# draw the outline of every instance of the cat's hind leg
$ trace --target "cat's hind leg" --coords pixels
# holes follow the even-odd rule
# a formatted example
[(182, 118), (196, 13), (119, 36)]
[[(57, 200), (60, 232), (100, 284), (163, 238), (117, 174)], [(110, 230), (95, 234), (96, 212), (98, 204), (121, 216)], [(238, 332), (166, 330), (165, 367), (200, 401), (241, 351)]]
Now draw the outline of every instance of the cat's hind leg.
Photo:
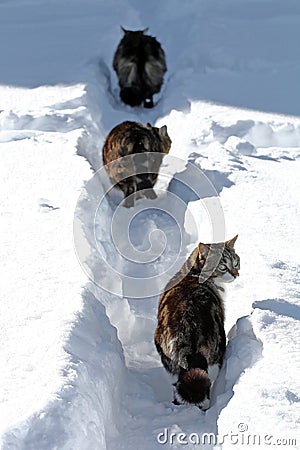
[(156, 199), (157, 198), (157, 194), (155, 192), (153, 188), (147, 188), (149, 189), (145, 190), (144, 195), (146, 198), (152, 199)]
[(130, 181), (123, 185), (122, 188), (125, 197), (124, 202), (124, 206), (127, 208), (133, 207), (134, 205), (135, 197), (135, 193), (137, 189), (137, 186), (135, 182), (134, 181)]
[(139, 198), (145, 197), (151, 199), (155, 199), (158, 197), (157, 196), (153, 188), (154, 183), (152, 179), (154, 177), (150, 176), (153, 174), (142, 174), (136, 176), (137, 180), (137, 190), (139, 193)]
[(151, 107), (152, 109), (154, 105), (153, 101), (153, 97), (151, 95), (151, 97), (144, 99), (144, 107), (150, 109)]

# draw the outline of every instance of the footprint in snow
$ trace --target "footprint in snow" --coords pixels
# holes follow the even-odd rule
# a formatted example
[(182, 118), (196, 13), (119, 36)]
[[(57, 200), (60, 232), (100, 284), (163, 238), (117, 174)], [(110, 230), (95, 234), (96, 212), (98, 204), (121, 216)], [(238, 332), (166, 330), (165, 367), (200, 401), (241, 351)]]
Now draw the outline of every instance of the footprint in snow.
[(39, 204), (39, 211), (42, 213), (47, 213), (61, 208), (58, 207), (54, 207), (53, 205), (51, 205), (49, 201), (44, 199), (40, 199)]

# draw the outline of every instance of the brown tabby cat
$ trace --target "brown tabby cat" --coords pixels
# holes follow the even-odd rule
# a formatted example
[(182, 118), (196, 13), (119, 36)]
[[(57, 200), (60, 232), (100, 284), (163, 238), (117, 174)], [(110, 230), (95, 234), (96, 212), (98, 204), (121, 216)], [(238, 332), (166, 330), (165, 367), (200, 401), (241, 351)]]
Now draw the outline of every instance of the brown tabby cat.
[(134, 206), (134, 194), (138, 191), (142, 191), (140, 196), (144, 196), (154, 199), (156, 195), (153, 188), (158, 176), (158, 172), (164, 155), (169, 152), (171, 145), (171, 140), (167, 132), (167, 127), (163, 126), (160, 128), (152, 127), (148, 122), (146, 126), (137, 122), (126, 121), (114, 127), (107, 137), (103, 147), (103, 162), (110, 178), (113, 183), (124, 192), (125, 198), (124, 206), (129, 207)]
[(171, 279), (161, 296), (158, 313), (158, 323), (155, 335), (155, 344), (165, 369), (170, 373), (178, 377), (174, 391), (174, 404), (180, 404), (184, 403), (197, 405), (202, 409), (209, 409), (210, 390), (222, 364), (226, 345), (226, 339), (224, 327), (224, 307), (222, 295), (225, 289), (218, 284), (232, 281), (239, 275), (240, 259), (234, 249), (236, 237), (224, 243), (214, 244), (206, 244), (200, 243), (190, 256), (179, 272)]

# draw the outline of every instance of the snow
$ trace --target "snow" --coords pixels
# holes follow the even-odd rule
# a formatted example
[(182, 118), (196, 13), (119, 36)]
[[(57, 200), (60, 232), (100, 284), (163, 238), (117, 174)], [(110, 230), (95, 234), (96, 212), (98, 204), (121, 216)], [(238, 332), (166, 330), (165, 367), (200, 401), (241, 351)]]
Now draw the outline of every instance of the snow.
[[(246, 0), (171, 2), (124, 0), (72, 0), (13, 0), (0, 3), (0, 157), (2, 264), (0, 331), (1, 335), (0, 432), (2, 449), (70, 449), (115, 450), (196, 447), (195, 443), (210, 433), (213, 440), (202, 448), (222, 449), (279, 447), (299, 448), (299, 346), (300, 330), (299, 263), (297, 244), (300, 240), (299, 221), (300, 160), (299, 75), (300, 4), (295, 0)], [(204, 413), (193, 407), (172, 405), (172, 384), (162, 367), (153, 343), (159, 292), (199, 241), (208, 242), (230, 238), (238, 234), (236, 249), (241, 258), (240, 277), (226, 289), (226, 325), (228, 344), (225, 361), (214, 388), (211, 408)], [(112, 191), (102, 164), (101, 149), (109, 130), (124, 119), (167, 126), (172, 142), (170, 155), (164, 159), (156, 189), (158, 200), (138, 200), (134, 209), (122, 208), (120, 192)], [(121, 37), (120, 25), (135, 29), (149, 27), (150, 34), (156, 35), (166, 52), (168, 68), (165, 83), (153, 109), (131, 108), (119, 102), (117, 80), (111, 66), (113, 54)]]

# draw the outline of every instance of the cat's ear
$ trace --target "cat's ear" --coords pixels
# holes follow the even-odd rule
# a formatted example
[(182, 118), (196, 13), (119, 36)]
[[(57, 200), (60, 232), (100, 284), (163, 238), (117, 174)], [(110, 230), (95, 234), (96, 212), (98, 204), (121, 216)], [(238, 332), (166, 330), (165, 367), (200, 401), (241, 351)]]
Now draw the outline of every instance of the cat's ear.
[(147, 32), (148, 32), (149, 28), (148, 27), (143, 30), (142, 31), (143, 34)]
[(199, 243), (198, 246), (198, 250), (199, 254), (201, 257), (201, 259), (206, 259), (208, 254), (210, 250), (210, 246), (209, 244)]
[(226, 246), (232, 249), (234, 248), (234, 245), (238, 237), (238, 235), (235, 236), (235, 237), (225, 242), (225, 246)]
[(167, 126), (165, 125), (160, 128), (159, 129), (159, 134), (161, 137), (165, 137), (168, 136), (167, 130)]
[(152, 129), (152, 125), (148, 122), (146, 125), (147, 128)]
[(121, 26), (121, 30), (122, 30), (124, 34), (128, 33), (128, 29), (127, 31), (124, 27), (123, 29), (123, 26)]

